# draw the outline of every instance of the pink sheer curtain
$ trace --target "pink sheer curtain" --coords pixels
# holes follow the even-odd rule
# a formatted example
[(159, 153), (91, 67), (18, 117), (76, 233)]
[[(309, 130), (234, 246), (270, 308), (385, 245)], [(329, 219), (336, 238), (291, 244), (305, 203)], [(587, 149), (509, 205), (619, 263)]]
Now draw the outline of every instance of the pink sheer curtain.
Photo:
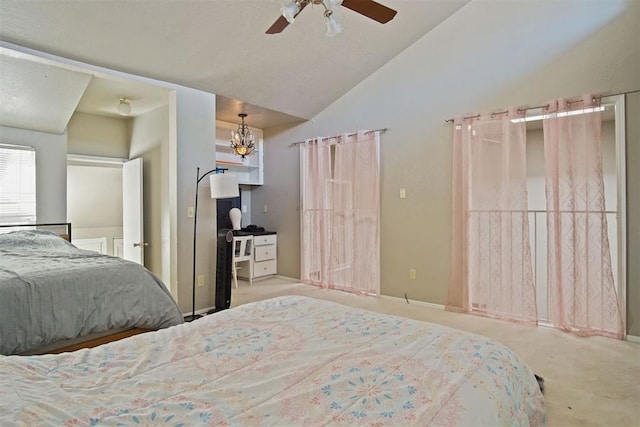
[(533, 279), (527, 208), (526, 130), (521, 114), (514, 108), (506, 113), (464, 120), (456, 118), (454, 131), (453, 188), (453, 231), (451, 272), (447, 306), (448, 310), (470, 312), (503, 319), (533, 324), (537, 323), (535, 288)]
[(570, 103), (562, 99), (551, 102), (545, 112), (552, 117), (543, 121), (546, 182), (548, 249), (548, 268), (547, 273), (551, 319), (556, 327), (583, 335), (602, 335), (617, 338), (623, 338), (623, 327), (618, 298), (613, 278), (607, 231), (604, 191), (601, 139), (601, 115), (598, 109), (599, 99), (586, 95), (581, 102)]
[(301, 252), (301, 279), (305, 282), (315, 284), (321, 284), (325, 275), (328, 253), (326, 230), (330, 219), (329, 212), (326, 208), (325, 201), (326, 187), (331, 178), (332, 172), (331, 160), (332, 156), (332, 149), (329, 140), (319, 139), (315, 140), (307, 140), (301, 148), (301, 189), (302, 197)]
[(380, 209), (379, 190), (378, 145), (379, 132), (360, 132), (350, 136), (345, 135), (337, 139), (308, 141), (302, 148), (302, 192), (303, 196), (302, 249), (302, 281), (320, 286), (368, 294), (379, 294), (379, 213)]

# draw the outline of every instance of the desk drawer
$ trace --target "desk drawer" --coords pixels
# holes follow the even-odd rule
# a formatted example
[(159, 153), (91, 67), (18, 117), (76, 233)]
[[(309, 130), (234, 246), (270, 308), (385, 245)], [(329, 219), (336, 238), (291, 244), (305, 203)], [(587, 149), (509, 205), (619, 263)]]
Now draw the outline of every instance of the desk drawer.
[(267, 245), (276, 244), (277, 242), (277, 235), (273, 234), (274, 235), (258, 235), (254, 236), (254, 246)]
[(253, 274), (254, 278), (269, 275), (275, 275), (277, 271), (277, 264), (275, 259), (272, 260), (264, 261), (254, 263), (254, 267)]
[(257, 262), (268, 260), (276, 259), (276, 245), (268, 245), (264, 246), (254, 246), (254, 260)]

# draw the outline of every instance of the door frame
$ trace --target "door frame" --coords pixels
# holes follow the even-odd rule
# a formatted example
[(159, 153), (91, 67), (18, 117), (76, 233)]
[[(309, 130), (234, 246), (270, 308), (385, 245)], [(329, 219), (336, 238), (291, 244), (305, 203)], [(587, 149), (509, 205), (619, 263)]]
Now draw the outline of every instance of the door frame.
[(615, 130), (616, 168), (617, 180), (617, 235), (618, 263), (617, 267), (618, 271), (618, 294), (623, 326), (623, 339), (626, 339), (627, 333), (627, 303), (626, 299), (627, 289), (627, 222), (626, 215), (627, 211), (626, 190), (626, 148), (625, 95), (615, 95), (602, 98), (601, 104), (614, 104)]

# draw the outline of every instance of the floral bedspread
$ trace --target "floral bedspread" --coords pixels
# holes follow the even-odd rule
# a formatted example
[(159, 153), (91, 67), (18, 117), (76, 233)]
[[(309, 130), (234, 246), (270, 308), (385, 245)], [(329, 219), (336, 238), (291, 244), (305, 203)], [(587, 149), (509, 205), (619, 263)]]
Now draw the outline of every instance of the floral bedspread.
[(248, 304), (205, 317), (194, 322), (140, 335), (91, 349), (57, 355), (0, 357), (0, 425), (157, 425), (180, 426), (210, 425), (221, 426), (424, 425), (515, 426), (544, 425), (546, 421), (543, 399), (532, 371), (508, 348), (487, 338), (433, 324), (376, 313), (305, 297), (287, 296)]

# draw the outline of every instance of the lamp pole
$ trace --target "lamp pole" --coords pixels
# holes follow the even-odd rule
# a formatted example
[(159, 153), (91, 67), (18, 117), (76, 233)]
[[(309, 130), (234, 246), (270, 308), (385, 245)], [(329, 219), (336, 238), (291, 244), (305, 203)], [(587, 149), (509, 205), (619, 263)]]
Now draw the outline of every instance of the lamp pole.
[(193, 236), (193, 257), (192, 280), (192, 314), (184, 319), (187, 323), (201, 317), (201, 315), (195, 315), (195, 310), (196, 277), (196, 247), (197, 225), (198, 199), (198, 194), (199, 182), (211, 173), (224, 173), (228, 168), (216, 168), (211, 170), (200, 176), (199, 172), (200, 168), (197, 166), (197, 171), (195, 191), (194, 217)]

